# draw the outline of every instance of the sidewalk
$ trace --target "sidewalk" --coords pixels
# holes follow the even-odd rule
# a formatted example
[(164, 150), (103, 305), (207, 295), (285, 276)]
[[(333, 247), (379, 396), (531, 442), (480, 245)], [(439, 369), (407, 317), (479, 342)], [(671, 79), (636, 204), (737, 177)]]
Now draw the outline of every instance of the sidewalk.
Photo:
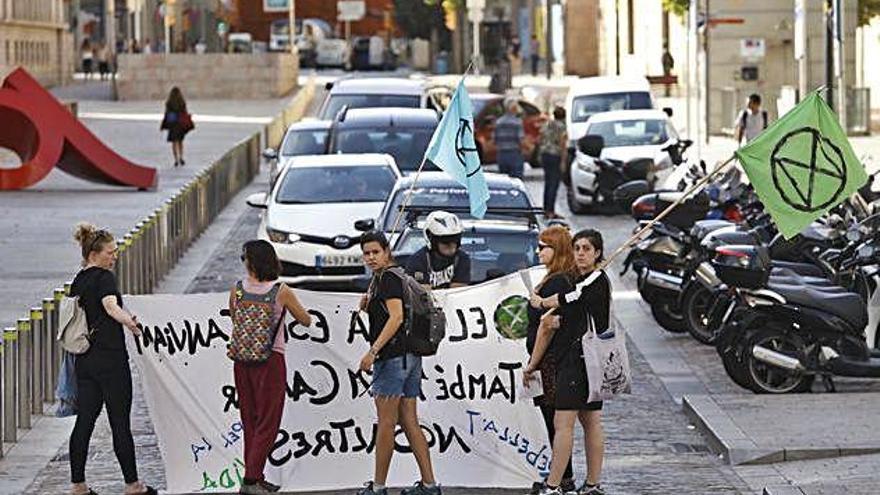
[[(160, 115), (164, 108), (163, 102), (80, 101), (79, 115), (97, 114), (102, 118), (81, 118), (82, 122), (110, 147), (135, 163), (157, 167), (159, 184), (155, 191), (142, 192), (81, 181), (55, 169), (41, 182), (26, 190), (3, 192), (0, 196), (0, 231), (5, 232), (0, 242), (0, 259), (4, 260), (0, 275), (5, 282), (0, 289), (0, 325), (8, 326), (63, 283), (72, 278), (79, 266), (80, 254), (72, 238), (73, 226), (79, 221), (90, 221), (121, 235), (160, 205), (175, 191), (221, 156), (236, 143), (263, 129), (259, 119), (268, 119), (282, 109), (288, 99), (255, 101), (189, 101), (189, 110), (194, 114), (197, 127), (185, 140), (186, 166), (174, 168), (169, 144), (158, 130)], [(200, 115), (224, 116), (223, 123), (199, 122)], [(155, 114), (155, 119), (131, 120), (131, 114)]]

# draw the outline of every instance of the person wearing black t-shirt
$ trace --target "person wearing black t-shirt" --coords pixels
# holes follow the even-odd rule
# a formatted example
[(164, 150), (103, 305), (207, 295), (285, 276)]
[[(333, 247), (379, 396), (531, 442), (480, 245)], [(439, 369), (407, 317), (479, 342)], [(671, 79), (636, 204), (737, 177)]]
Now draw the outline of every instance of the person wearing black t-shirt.
[[(555, 417), (556, 431), (551, 470), (540, 495), (557, 495), (565, 492), (559, 485), (564, 482), (564, 474), (560, 463), (570, 462), (572, 453), (575, 421), (579, 420), (585, 432), (587, 479), (578, 490), (579, 494), (594, 495), (605, 495), (599, 483), (604, 455), (604, 434), (601, 422), (602, 401), (587, 402), (588, 392), (587, 372), (582, 351), (581, 340), (588, 327), (588, 320), (592, 320), (596, 332), (600, 334), (609, 328), (611, 293), (610, 283), (604, 271), (595, 273), (598, 263), (602, 261), (604, 245), (601, 233), (592, 229), (586, 229), (574, 235), (573, 244), (577, 278), (576, 283), (591, 281), (582, 288), (578, 298), (571, 302), (565, 302), (566, 298), (556, 294), (547, 298), (536, 297), (534, 302), (546, 308), (559, 308), (560, 318), (546, 318), (547, 323), (542, 323), (533, 358), (543, 352), (556, 356), (558, 367), (556, 378)], [(525, 373), (527, 377), (537, 369), (531, 362)]]
[(471, 280), (470, 274), (471, 264), (469, 255), (460, 249), (461, 239), (463, 229), (457, 216), (451, 213), (443, 211), (434, 211), (426, 218), (425, 229), (426, 246), (417, 251), (408, 259), (405, 269), (416, 281), (431, 289), (442, 289), (459, 287), (468, 285)]
[[(573, 287), (574, 262), (571, 245), (571, 235), (565, 227), (557, 225), (546, 228), (539, 234), (538, 255), (540, 261), (547, 269), (547, 273), (535, 289), (534, 301), (571, 291)], [(556, 396), (559, 391), (556, 384), (558, 361), (555, 355), (539, 348), (539, 330), (542, 315), (547, 310), (538, 304), (530, 304), (528, 311), (528, 326), (526, 342), (527, 350), (535, 367), (532, 371), (540, 370), (543, 390), (543, 395), (534, 400), (535, 405), (540, 408), (551, 447), (555, 449), (554, 443), (556, 434), (554, 422)], [(565, 472), (562, 483), (564, 491), (574, 491), (575, 487), (571, 462), (564, 464)], [(533, 484), (531, 493), (538, 494), (545, 483), (540, 481)]]
[(74, 359), (78, 393), (76, 422), (70, 438), (69, 449), (72, 488), (71, 493), (75, 495), (95, 495), (84, 479), (90, 439), (100, 412), (105, 405), (112, 433), (115, 454), (124, 474), (126, 494), (157, 494), (156, 490), (138, 479), (135, 451), (130, 422), (132, 399), (132, 382), (123, 326), (137, 336), (141, 333), (135, 316), (123, 309), (121, 295), (112, 269), (117, 257), (116, 242), (109, 231), (96, 229), (93, 225), (82, 223), (76, 226), (74, 237), (81, 246), (84, 268), (77, 274), (71, 286), (70, 295), (79, 297), (91, 333), (89, 350)]
[(371, 394), (374, 398), (378, 419), (375, 446), (376, 457), (374, 479), (366, 483), (358, 495), (387, 495), (386, 482), (395, 445), (395, 429), (398, 423), (402, 427), (418, 464), (422, 478), (412, 486), (402, 491), (402, 495), (441, 495), (441, 490), (434, 477), (428, 444), (418, 420), (417, 405), (421, 392), (422, 358), (406, 351), (404, 335), (400, 330), (404, 323), (404, 297), (403, 272), (394, 266), (388, 241), (383, 232), (371, 231), (362, 235), (360, 242), (365, 265), (374, 273), (367, 294), (361, 299), (360, 310), (367, 312), (369, 319), (369, 332), (368, 339), (371, 346), (360, 362), (359, 369), (365, 372), (372, 369)]

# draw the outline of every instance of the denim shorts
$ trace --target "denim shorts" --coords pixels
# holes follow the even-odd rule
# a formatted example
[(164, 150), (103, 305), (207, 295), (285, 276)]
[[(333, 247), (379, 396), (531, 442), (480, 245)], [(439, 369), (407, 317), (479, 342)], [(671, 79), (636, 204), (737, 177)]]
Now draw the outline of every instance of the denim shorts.
[[(375, 362), (373, 366), (373, 378), (370, 395), (375, 396), (418, 398), (421, 392), (422, 357), (411, 354), (406, 355)], [(406, 364), (404, 368), (404, 359)]]

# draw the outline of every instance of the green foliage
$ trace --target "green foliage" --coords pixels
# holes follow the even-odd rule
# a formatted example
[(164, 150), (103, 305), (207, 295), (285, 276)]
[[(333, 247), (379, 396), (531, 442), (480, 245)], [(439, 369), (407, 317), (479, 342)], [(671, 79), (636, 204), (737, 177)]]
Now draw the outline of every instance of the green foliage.
[(687, 13), (689, 8), (690, 0), (663, 0), (663, 5), (664, 9), (680, 17), (684, 17)]
[(873, 17), (880, 15), (880, 0), (858, 0), (858, 25), (861, 26), (867, 25)]
[(400, 29), (404, 32), (407, 37), (414, 38), (431, 39), (431, 29), (437, 29), (442, 32), (446, 30), (444, 22), (444, 17), (442, 8), (435, 3), (433, 5), (426, 2), (420, 2), (409, 0), (394, 0), (395, 14), (395, 20)]
[(465, 4), (466, 0), (424, 0), (424, 3), (431, 6), (442, 5), (442, 7), (448, 11), (454, 11), (467, 6)]

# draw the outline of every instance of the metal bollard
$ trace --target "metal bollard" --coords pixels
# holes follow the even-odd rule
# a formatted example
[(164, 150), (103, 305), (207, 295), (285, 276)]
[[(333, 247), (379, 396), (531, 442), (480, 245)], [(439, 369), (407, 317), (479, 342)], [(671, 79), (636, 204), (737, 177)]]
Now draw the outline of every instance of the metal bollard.
[(17, 320), (18, 338), (18, 357), (16, 370), (18, 387), (17, 388), (18, 419), (19, 427), (23, 429), (31, 429), (31, 388), (30, 384), (31, 380), (30, 370), (32, 365), (30, 349), (31, 345), (32, 333), (30, 330), (30, 320), (27, 318), (20, 318)]
[(43, 394), (42, 400), (49, 403), (53, 402), (54, 396), (52, 354), (52, 349), (55, 344), (57, 323), (57, 315), (55, 298), (45, 298), (42, 300), (43, 318), (43, 345), (41, 350), (43, 367), (42, 365)]
[(126, 286), (128, 278), (126, 268), (126, 264), (128, 253), (126, 244), (124, 240), (117, 240), (117, 249), (118, 255), (116, 265), (117, 284), (121, 293), (127, 293), (127, 288)]
[(31, 366), (27, 371), (31, 377), (31, 399), (30, 406), (32, 415), (41, 415), (43, 411), (43, 389), (44, 385), (43, 378), (43, 365), (42, 352), (44, 333), (44, 317), (42, 307), (34, 307), (30, 309), (30, 319), (32, 346), (30, 350)]
[(131, 230), (129, 234), (131, 241), (132, 261), (132, 294), (142, 294), (143, 290), (142, 269), (143, 259), (141, 251), (142, 224), (138, 223), (135, 228)]
[(18, 332), (15, 327), (8, 327), (3, 331), (3, 336), (5, 351), (3, 357), (3, 442), (17, 442), (17, 411), (16, 392), (17, 384), (16, 377), (18, 353), (17, 350), (17, 338)]
[[(57, 339), (58, 329), (60, 325), (58, 311), (56, 311), (54, 316), (55, 334), (51, 348), (51, 391), (53, 394), (51, 401), (54, 402), (54, 391), (58, 384), (58, 376), (60, 372), (63, 355), (60, 344)], [(70, 284), (68, 283), (62, 288), (56, 288), (54, 294), (56, 309), (59, 307), (61, 301), (69, 291)]]
[(5, 418), (4, 412), (6, 407), (4, 397), (3, 395), (5, 374), (3, 363), (5, 359), (5, 343), (0, 336), (0, 459), (2, 459), (4, 455), (3, 443), (3, 435), (4, 423), (3, 418)]

